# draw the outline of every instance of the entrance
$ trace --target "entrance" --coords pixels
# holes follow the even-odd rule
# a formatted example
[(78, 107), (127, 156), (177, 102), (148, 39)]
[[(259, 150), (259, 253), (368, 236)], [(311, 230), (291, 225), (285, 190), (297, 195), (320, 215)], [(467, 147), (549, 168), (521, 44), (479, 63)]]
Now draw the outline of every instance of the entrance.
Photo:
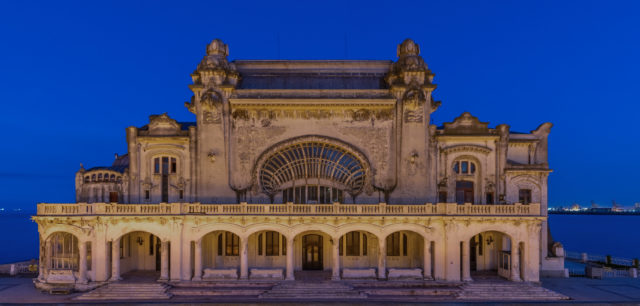
[(473, 204), (474, 202), (473, 198), (474, 194), (474, 186), (473, 182), (467, 181), (456, 181), (456, 202), (459, 204), (469, 203)]
[(323, 242), (322, 236), (315, 234), (310, 234), (303, 236), (303, 246), (302, 250), (303, 252), (302, 256), (303, 260), (303, 270), (323, 270), (322, 252), (322, 248)]

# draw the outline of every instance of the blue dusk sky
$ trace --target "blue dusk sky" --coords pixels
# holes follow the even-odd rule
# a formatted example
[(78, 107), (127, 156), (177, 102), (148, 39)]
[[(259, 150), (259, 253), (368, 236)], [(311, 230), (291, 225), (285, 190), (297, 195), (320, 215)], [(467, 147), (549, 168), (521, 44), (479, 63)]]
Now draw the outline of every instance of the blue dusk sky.
[(82, 162), (86, 168), (112, 164), (115, 153), (126, 153), (125, 127), (146, 125), (149, 115), (166, 112), (179, 121), (195, 121), (183, 105), (190, 97), (190, 74), (204, 55), (207, 43), (218, 37), (230, 46), (230, 59), (368, 59), (396, 60), (396, 45), (410, 37), (420, 45), (423, 57), (435, 75), (435, 98), (443, 104), (432, 116), (433, 123), (441, 126), (467, 110), (492, 127), (505, 122), (514, 131), (529, 132), (545, 121), (554, 123), (549, 142), (550, 167), (549, 196), (550, 206), (569, 205), (574, 201), (587, 206), (591, 200), (608, 207), (613, 199), (628, 207), (639, 201), (640, 139), (638, 132), (640, 65), (640, 1), (360, 1), (270, 1), (176, 1), (172, 3), (157, 1), (42, 1), (0, 1), (0, 98), (2, 109), (0, 128), (3, 132), (0, 174), (0, 207), (34, 210), (36, 202), (74, 202), (74, 175)]

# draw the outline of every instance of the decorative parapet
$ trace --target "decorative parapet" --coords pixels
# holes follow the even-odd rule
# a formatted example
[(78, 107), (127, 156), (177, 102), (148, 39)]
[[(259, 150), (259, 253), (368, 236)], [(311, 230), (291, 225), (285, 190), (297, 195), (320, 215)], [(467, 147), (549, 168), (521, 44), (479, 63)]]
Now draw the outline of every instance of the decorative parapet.
[(455, 203), (431, 203), (411, 205), (399, 205), (382, 203), (378, 204), (294, 204), (290, 203), (282, 204), (218, 204), (184, 203), (136, 204), (84, 203), (70, 204), (38, 203), (37, 210), (37, 216), (55, 216), (132, 215), (274, 215), (287, 216), (304, 215), (373, 216), (465, 216), (540, 216), (540, 203), (535, 203), (524, 205), (519, 203), (494, 205), (475, 205), (468, 203), (460, 205)]

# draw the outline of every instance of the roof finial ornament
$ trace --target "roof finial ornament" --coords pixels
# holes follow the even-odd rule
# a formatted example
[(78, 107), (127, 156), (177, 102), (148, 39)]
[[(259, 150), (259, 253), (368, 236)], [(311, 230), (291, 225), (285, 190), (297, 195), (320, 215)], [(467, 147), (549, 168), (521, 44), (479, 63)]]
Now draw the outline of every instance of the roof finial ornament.
[(207, 47), (207, 55), (217, 55), (228, 56), (229, 51), (228, 50), (228, 45), (223, 43), (222, 40), (218, 39), (214, 39)]
[(80, 163), (80, 167), (79, 171), (84, 171), (85, 170), (83, 166), (83, 163)]
[(420, 54), (420, 50), (419, 45), (415, 43), (412, 39), (406, 38), (399, 46), (398, 44), (397, 55), (398, 57), (402, 57), (404, 56), (411, 55), (416, 56)]

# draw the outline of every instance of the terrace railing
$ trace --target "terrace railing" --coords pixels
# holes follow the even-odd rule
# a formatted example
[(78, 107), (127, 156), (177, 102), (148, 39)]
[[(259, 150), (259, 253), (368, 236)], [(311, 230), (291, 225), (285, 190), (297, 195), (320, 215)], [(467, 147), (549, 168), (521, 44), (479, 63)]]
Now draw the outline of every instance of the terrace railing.
[(56, 203), (39, 203), (37, 207), (37, 216), (118, 215), (334, 215), (357, 216), (362, 215), (385, 216), (419, 216), (440, 215), (463, 216), (540, 216), (540, 203), (525, 204), (517, 204), (481, 205), (448, 203), (403, 205), (381, 203), (377, 204), (295, 204), (291, 203), (281, 204), (249, 204), (245, 203), (235, 204), (174, 203), (146, 204), (85, 203), (60, 204)]

